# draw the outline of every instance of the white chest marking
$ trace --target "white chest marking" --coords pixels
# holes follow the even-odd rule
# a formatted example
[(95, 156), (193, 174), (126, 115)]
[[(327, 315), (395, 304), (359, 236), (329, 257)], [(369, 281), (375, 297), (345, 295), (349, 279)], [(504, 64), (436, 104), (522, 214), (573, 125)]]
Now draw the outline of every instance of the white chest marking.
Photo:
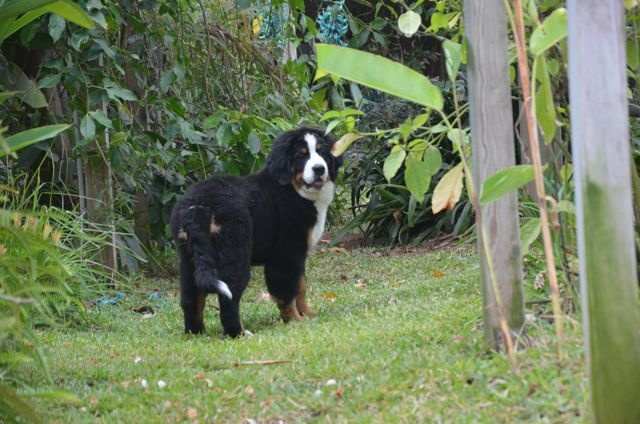
[(328, 208), (334, 197), (334, 184), (329, 179), (327, 163), (322, 156), (317, 153), (317, 138), (312, 134), (305, 134), (304, 139), (308, 145), (309, 157), (303, 171), (303, 178), (304, 182), (310, 184), (316, 178), (313, 167), (319, 165), (323, 166), (325, 170), (322, 178), (325, 182), (323, 187), (319, 190), (303, 186), (297, 189), (298, 194), (302, 197), (312, 201), (317, 211), (317, 220), (309, 235), (309, 248), (315, 246), (323, 234), (325, 225)]
[(313, 202), (317, 212), (317, 221), (311, 231), (310, 242), (310, 247), (315, 246), (320, 239), (324, 232), (324, 230), (328, 208), (334, 196), (334, 182), (328, 181), (322, 189), (317, 192), (319, 194), (318, 198)]

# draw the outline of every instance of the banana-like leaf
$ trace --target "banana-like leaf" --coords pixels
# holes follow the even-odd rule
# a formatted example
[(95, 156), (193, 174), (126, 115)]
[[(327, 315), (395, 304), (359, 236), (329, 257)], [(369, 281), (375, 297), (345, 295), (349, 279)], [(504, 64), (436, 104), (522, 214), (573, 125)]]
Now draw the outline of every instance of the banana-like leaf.
[(318, 71), (327, 72), (337, 76), (393, 95), (436, 110), (441, 110), (443, 106), (443, 98), (440, 91), (428, 78), (416, 71), (401, 64), (373, 54), (349, 48), (325, 44), (317, 44)]
[(69, 125), (63, 124), (57, 124), (55, 125), (48, 125), (23, 131), (8, 137), (2, 142), (0, 142), (0, 158), (17, 151), (30, 145), (53, 137), (70, 127)]

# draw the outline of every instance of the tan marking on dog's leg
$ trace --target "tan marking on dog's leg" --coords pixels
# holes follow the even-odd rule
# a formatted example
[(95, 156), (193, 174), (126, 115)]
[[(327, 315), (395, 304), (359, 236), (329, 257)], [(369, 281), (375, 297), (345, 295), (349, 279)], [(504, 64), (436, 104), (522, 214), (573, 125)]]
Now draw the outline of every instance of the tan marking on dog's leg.
[(185, 230), (181, 227), (178, 232), (177, 239), (180, 240), (188, 240), (188, 234), (184, 231)]
[(296, 299), (296, 304), (298, 312), (303, 315), (309, 317), (315, 315), (315, 313), (309, 306), (306, 300), (306, 296), (307, 288), (305, 278), (304, 276), (300, 276), (299, 285), (298, 295)]
[(221, 226), (216, 223), (213, 215), (212, 215), (209, 229), (210, 235), (212, 235), (220, 233), (221, 229)]
[(282, 317), (283, 322), (287, 323), (291, 321), (299, 321), (303, 319), (298, 310), (296, 304), (296, 299), (294, 299), (288, 303), (283, 302), (276, 298), (276, 303), (280, 311), (281, 319)]

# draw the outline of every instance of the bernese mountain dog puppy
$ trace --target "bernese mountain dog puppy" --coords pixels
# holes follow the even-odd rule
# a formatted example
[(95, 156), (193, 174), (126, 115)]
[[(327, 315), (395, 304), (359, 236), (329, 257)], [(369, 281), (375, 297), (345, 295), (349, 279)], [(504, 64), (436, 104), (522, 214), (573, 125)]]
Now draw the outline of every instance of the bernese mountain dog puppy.
[(203, 316), (206, 294), (218, 294), (220, 309), (220, 318), (225, 334), (236, 337), (244, 333), (239, 312), (239, 301), (248, 284), (252, 265), (263, 265), (267, 288), (278, 307), (283, 321), (299, 320), (313, 314), (306, 300), (305, 264), (309, 248), (317, 243), (324, 231), (327, 210), (334, 195), (334, 181), (343, 158), (332, 156), (333, 139), (318, 128), (302, 127), (282, 134), (276, 138), (264, 168), (256, 174), (243, 177), (218, 176), (192, 186), (184, 197), (179, 200), (172, 211), (171, 222), (172, 234), (180, 257), (180, 301), (184, 316), (185, 333), (200, 333), (204, 331)]

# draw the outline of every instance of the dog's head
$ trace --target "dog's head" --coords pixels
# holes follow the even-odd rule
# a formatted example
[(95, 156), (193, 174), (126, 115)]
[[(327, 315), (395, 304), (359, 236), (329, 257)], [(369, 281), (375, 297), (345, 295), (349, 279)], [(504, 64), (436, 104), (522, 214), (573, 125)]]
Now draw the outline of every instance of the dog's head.
[(273, 149), (267, 160), (267, 165), (270, 175), (282, 185), (293, 184), (294, 188), (304, 197), (311, 198), (317, 197), (316, 193), (322, 190), (328, 182), (335, 180), (339, 168), (342, 164), (342, 158), (333, 156), (331, 152), (335, 140), (330, 136), (325, 134), (323, 130), (311, 127), (302, 127), (285, 133), (277, 137), (273, 144)]

